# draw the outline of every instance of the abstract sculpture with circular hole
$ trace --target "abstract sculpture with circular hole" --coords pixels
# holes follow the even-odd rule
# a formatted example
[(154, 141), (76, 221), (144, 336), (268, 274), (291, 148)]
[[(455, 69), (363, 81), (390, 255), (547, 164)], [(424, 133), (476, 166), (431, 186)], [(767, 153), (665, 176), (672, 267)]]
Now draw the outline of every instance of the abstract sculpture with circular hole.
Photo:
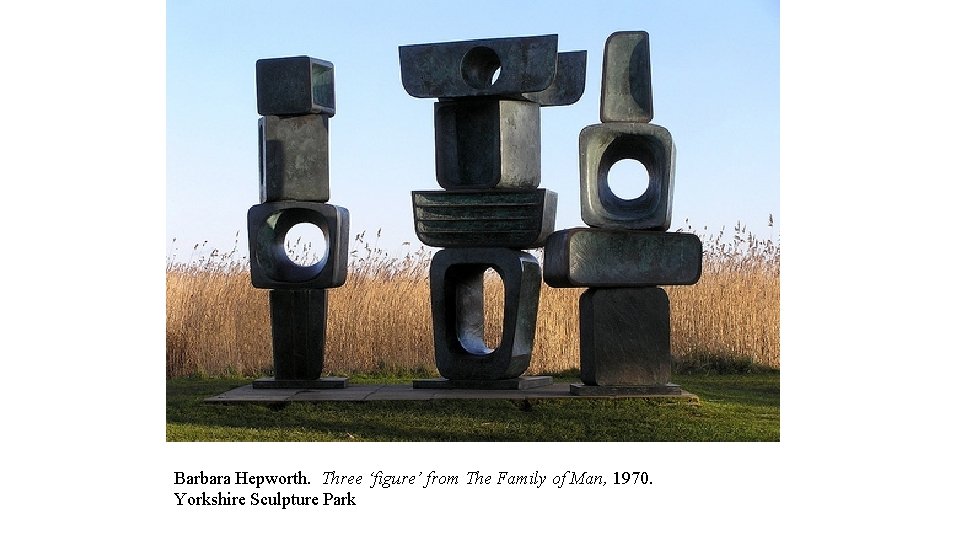
[[(646, 123), (606, 123), (588, 126), (581, 131), (580, 140), (581, 215), (584, 223), (591, 226), (609, 228), (645, 230), (667, 230), (671, 223), (675, 162), (675, 148), (671, 134), (663, 127)], [(607, 176), (610, 169), (615, 163), (626, 159), (638, 160), (645, 168), (649, 177), (647, 189), (638, 197), (630, 199), (620, 198), (610, 187)], [(641, 177), (637, 181), (642, 182), (647, 180)]]
[[(558, 53), (555, 35), (486, 39), (399, 47), (402, 84), (411, 96), (439, 98), (434, 107), (436, 180), (445, 191), (413, 193), (415, 227), (419, 238), (427, 244), (447, 248), (434, 255), (430, 275), (435, 360), (442, 380), (414, 381), (414, 387), (448, 387), (490, 388), (495, 387), (525, 388), (550, 383), (550, 377), (520, 377), (529, 365), (542, 275), (537, 259), (519, 249), (542, 245), (555, 226), (556, 193), (538, 188), (541, 178), (540, 107), (568, 105), (579, 100), (584, 90), (586, 51)], [(505, 293), (503, 335), (499, 346), (489, 349), (483, 339), (483, 273), (492, 267), (503, 280)]]
[[(346, 281), (349, 238), (349, 214), (348, 209), (329, 204), (298, 201), (284, 201), (254, 205), (248, 212), (248, 234), (250, 250), (251, 280), (255, 288), (282, 289), (334, 288), (343, 285)], [(303, 266), (290, 259), (283, 245), (290, 229), (301, 223), (313, 224), (322, 231), (326, 241), (324, 252), (314, 264)]]

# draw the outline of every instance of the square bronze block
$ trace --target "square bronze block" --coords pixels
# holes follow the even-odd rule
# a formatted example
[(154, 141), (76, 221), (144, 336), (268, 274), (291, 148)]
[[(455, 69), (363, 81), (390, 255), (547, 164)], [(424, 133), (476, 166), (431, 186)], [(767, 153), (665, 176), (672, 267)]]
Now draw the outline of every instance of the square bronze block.
[(612, 230), (593, 228), (577, 228), (554, 232), (549, 238), (544, 251), (544, 280), (550, 287), (638, 287), (664, 285), (687, 285), (698, 282), (702, 271), (702, 243), (698, 236), (688, 233), (649, 231)]
[(311, 114), (326, 114), (333, 117), (335, 110), (334, 67), (330, 61), (311, 58), (307, 56), (296, 56), (283, 58), (261, 59), (256, 62), (257, 105), (259, 114), (265, 116), (281, 116)]
[(422, 98), (451, 98), (514, 95), (545, 90), (553, 82), (557, 72), (558, 35), (553, 34), (539, 36), (486, 39), (400, 46), (399, 55), (402, 85), (411, 96)]
[(435, 130), (436, 174), (439, 185), (447, 190), (468, 189), (511, 188), (535, 189), (540, 183), (541, 160), (540, 105), (530, 102), (493, 99), (463, 101), (443, 101), (435, 104)]
[(315, 202), (326, 202), (330, 199), (329, 178), (329, 138), (328, 115), (308, 115), (289, 117), (265, 116), (259, 119), (260, 173), (260, 202), (271, 202), (283, 200), (295, 200)]
[[(345, 282), (347, 273), (349, 234), (349, 214), (347, 209), (329, 204), (305, 202), (271, 202), (252, 206), (247, 215), (252, 285), (256, 288), (273, 289), (322, 289), (339, 287)], [(322, 231), (326, 241), (326, 248), (319, 261), (309, 266), (303, 266), (291, 260), (285, 251), (284, 244), (289, 230), (302, 222), (313, 224)]]
[(531, 191), (486, 190), (482, 191), (423, 191), (413, 192), (414, 219), (417, 237), (426, 245), (438, 247), (506, 247), (522, 249), (542, 246), (554, 228), (556, 212), (557, 194), (544, 188)]
[(670, 333), (670, 305), (666, 292), (658, 287), (622, 289), (587, 289), (580, 297), (580, 348), (581, 380), (588, 385), (615, 386), (665, 385), (670, 382), (671, 372)]
[[(439, 251), (431, 261), (430, 274), (431, 306), (433, 319), (436, 366), (442, 377), (452, 380), (496, 380), (517, 378), (526, 370), (530, 362), (536, 323), (542, 274), (537, 260), (530, 253), (503, 248), (454, 248)], [(501, 342), (494, 347), (488, 347), (484, 340), (484, 307), (483, 285), (484, 271), (493, 268), (503, 281), (504, 299)]]
[[(660, 126), (652, 124), (609, 123), (587, 126), (581, 131), (579, 141), (580, 152), (581, 216), (586, 225), (604, 228), (644, 230), (667, 230), (671, 224), (672, 202), (675, 168), (675, 147), (669, 131)], [(641, 196), (625, 200), (614, 193), (608, 184), (608, 174), (613, 164), (626, 159), (637, 160), (645, 167), (649, 177), (649, 183)]]
[(605, 44), (603, 59), (600, 122), (620, 122), (643, 123), (650, 122), (653, 117), (653, 103), (649, 43), (649, 34), (643, 31), (617, 32), (610, 35)]

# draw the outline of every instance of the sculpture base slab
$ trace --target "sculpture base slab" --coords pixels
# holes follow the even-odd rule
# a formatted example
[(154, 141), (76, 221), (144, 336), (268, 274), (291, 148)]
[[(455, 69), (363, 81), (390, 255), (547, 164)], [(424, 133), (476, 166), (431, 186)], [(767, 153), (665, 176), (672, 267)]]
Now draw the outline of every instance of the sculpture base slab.
[(412, 384), (414, 389), (464, 389), (487, 390), (523, 390), (541, 387), (553, 384), (553, 376), (522, 376), (517, 378), (500, 380), (452, 380), (443, 378), (414, 380)]
[(589, 396), (624, 396), (628, 395), (641, 396), (681, 396), (687, 393), (682, 390), (678, 384), (654, 385), (621, 386), (605, 385), (590, 385), (579, 383), (570, 384), (570, 393), (574, 395)]
[(309, 380), (278, 380), (272, 377), (268, 377), (258, 379), (253, 381), (252, 386), (255, 389), (342, 389), (348, 386), (348, 379), (343, 377), (326, 377)]

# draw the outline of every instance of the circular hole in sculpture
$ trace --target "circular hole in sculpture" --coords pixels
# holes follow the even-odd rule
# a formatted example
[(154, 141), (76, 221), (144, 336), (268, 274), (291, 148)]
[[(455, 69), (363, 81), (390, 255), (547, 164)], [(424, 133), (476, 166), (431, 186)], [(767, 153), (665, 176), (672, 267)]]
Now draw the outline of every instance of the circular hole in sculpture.
[(647, 191), (650, 182), (648, 170), (640, 161), (633, 159), (623, 159), (613, 164), (607, 174), (607, 184), (615, 196), (621, 199), (630, 200), (639, 198)]
[(504, 317), (504, 284), (500, 275), (493, 268), (488, 268), (483, 274), (484, 292), (484, 333), (483, 340), (487, 348), (494, 350), (498, 348), (502, 340)]
[(472, 87), (479, 90), (490, 88), (499, 79), (501, 72), (501, 60), (493, 49), (481, 46), (470, 49), (464, 56), (461, 63), (461, 73), (464, 81)]
[(300, 223), (290, 228), (284, 238), (284, 250), (290, 261), (299, 266), (306, 267), (313, 266), (325, 260), (328, 246), (326, 237), (321, 228), (312, 223)]

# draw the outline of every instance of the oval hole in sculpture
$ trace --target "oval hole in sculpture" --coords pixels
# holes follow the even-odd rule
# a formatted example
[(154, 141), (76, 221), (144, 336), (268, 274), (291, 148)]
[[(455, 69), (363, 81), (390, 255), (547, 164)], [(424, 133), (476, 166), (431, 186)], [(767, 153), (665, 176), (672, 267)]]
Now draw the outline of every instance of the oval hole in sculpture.
[(502, 340), (504, 321), (504, 286), (502, 278), (494, 269), (488, 268), (483, 274), (484, 290), (484, 343), (487, 348), (494, 350), (498, 348)]

